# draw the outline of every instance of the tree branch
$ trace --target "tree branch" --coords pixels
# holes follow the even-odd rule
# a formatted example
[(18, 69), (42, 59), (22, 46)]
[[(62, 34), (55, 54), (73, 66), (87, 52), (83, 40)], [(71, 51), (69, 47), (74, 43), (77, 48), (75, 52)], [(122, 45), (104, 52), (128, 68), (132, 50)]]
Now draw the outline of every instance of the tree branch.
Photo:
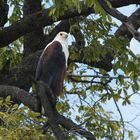
[(69, 77), (72, 82), (81, 83), (88, 83), (92, 84), (92, 83), (105, 85), (106, 84), (110, 82), (110, 80), (109, 80), (104, 83), (99, 81), (91, 80), (78, 80), (72, 77)]
[(63, 126), (61, 127), (63, 127), (73, 133), (74, 132), (79, 134), (84, 137), (88, 140), (96, 140), (95, 136), (90, 132), (78, 125), (73, 122), (69, 119), (59, 114), (55, 115), (58, 117), (56, 119), (59, 124)]
[[(31, 76), (34, 77), (37, 64), (37, 63), (42, 51), (38, 51), (34, 53), (25, 58), (24, 59), (21, 63), (21, 64), (18, 65), (16, 69), (14, 69), (10, 70), (10, 72), (5, 74), (2, 72), (0, 72), (0, 84), (12, 85), (17, 86), (21, 88), (30, 88), (32, 80)], [(70, 59), (70, 62), (77, 62), (87, 64), (94, 67), (101, 68), (102, 68), (108, 71), (112, 68), (111, 60), (106, 59), (99, 62), (87, 62), (81, 58), (79, 60), (71, 61)], [(129, 18), (128, 16), (128, 22), (130, 22), (136, 30), (140, 27), (140, 21), (139, 23), (140, 15), (140, 8), (134, 12)], [(115, 35), (118, 36), (126, 36), (130, 40), (132, 37), (131, 33), (129, 32), (124, 24), (123, 23), (117, 31), (116, 31)]]
[[(11, 96), (11, 99), (16, 103), (22, 103), (27, 106), (34, 111), (39, 112), (40, 110), (40, 103), (39, 99), (35, 96), (33, 96), (24, 90), (17, 87), (11, 86), (0, 85), (0, 97), (4, 97)], [(53, 117), (54, 118), (50, 121), (54, 121), (53, 124), (56, 121), (58, 125), (59, 123), (61, 126), (69, 131), (77, 133), (86, 138), (88, 139), (86, 140), (96, 140), (93, 134), (75, 123), (71, 120), (61, 115), (56, 111), (55, 111), (53, 115), (54, 116), (50, 116), (53, 114), (47, 114), (47, 116), (49, 115), (49, 117)], [(49, 111), (53, 111), (51, 110), (53, 109), (48, 109), (48, 102), (49, 104), (48, 98), (46, 101), (46, 96), (44, 99), (44, 93), (42, 97), (42, 93), (43, 92), (39, 93), (41, 95), (40, 97), (42, 100), (43, 105), (45, 109), (45, 112), (50, 113)], [(41, 89), (43, 90), (42, 86)], [(49, 106), (50, 108), (50, 103)], [(55, 127), (54, 129), (56, 129)], [(63, 140), (62, 138), (61, 140)], [(54, 120), (55, 118), (55, 121)]]
[(136, 31), (133, 26), (133, 25), (130, 24), (126, 22), (127, 23), (124, 23), (128, 29), (131, 33), (134, 38), (138, 41), (140, 42), (140, 32)]
[(76, 19), (74, 18), (70, 19), (63, 20), (57, 25), (56, 26), (49, 34), (45, 36), (45, 45), (46, 45), (52, 41), (58, 32), (59, 33), (60, 31), (64, 31), (68, 33), (69, 33), (70, 29), (70, 28), (76, 21)]
[[(45, 26), (50, 25), (55, 21), (51, 16), (50, 18), (49, 13), (51, 9), (50, 7), (49, 9), (41, 11), (37, 13), (31, 15), (23, 19), (22, 19), (16, 23), (8, 27), (3, 28), (5, 29), (0, 30), (0, 48), (1, 48), (16, 40), (18, 38), (22, 36), (27, 33), (28, 33)], [(60, 16), (57, 20), (57, 21), (65, 19), (72, 18), (78, 16), (84, 15), (88, 15), (92, 13), (94, 13), (94, 11), (93, 7), (86, 7), (85, 5), (81, 5), (82, 8), (80, 13), (75, 9), (70, 9), (66, 11), (65, 10), (65, 15)], [(115, 3), (117, 2), (112, 0), (110, 1), (113, 7), (116, 7), (121, 6), (122, 1), (120, 0), (118, 0), (118, 4)], [(136, 1), (123, 2), (123, 7), (124, 5), (135, 4), (140, 4), (140, 1), (138, 0), (134, 0)]]
[(35, 97), (30, 94), (24, 90), (17, 87), (4, 85), (0, 85), (0, 97), (2, 97), (6, 98), (7, 96), (11, 96), (12, 101), (16, 102), (14, 103), (20, 103), (18, 104), (22, 103), (26, 106), (27, 106), (33, 110), (37, 112), (39, 112), (40, 108), (38, 107), (40, 107), (39, 100)]
[[(45, 26), (50, 25), (55, 22), (54, 18), (49, 16), (49, 14), (51, 10), (51, 8), (50, 8), (46, 10), (43, 10), (34, 14), (30, 15), (29, 16), (22, 19), (16, 23), (8, 27), (3, 28), (5, 29), (0, 30), (0, 48), (1, 48), (7, 45), (15, 40), (20, 37), (27, 33), (28, 33)], [(80, 13), (75, 9), (70, 9), (66, 11), (65, 10), (65, 15), (60, 16), (57, 20), (57, 21), (74, 17), (84, 15), (89, 15), (89, 14), (94, 12), (94, 9), (88, 7), (88, 8), (84, 5), (82, 3), (82, 9)]]
[(111, 8), (109, 7), (105, 0), (99, 0), (99, 2), (101, 6), (107, 13), (116, 18), (123, 22), (126, 22), (127, 20), (127, 16), (124, 15), (114, 8), (113, 7)]
[[(31, 84), (34, 80), (34, 77), (37, 64), (40, 56), (42, 52), (43, 51), (38, 51), (32, 54), (27, 57), (25, 57), (21, 63), (17, 66), (17, 68), (10, 70), (9, 73), (3, 74), (3, 72), (0, 72), (0, 84), (12, 85), (17, 86), (21, 88), (26, 89), (27, 89), (28, 92), (29, 87), (30, 89)], [(78, 59), (80, 60), (75, 60), (75, 62), (79, 62), (87, 64), (93, 67), (102, 68), (106, 70), (109, 70), (111, 67), (110, 68), (108, 64), (111, 63), (107, 61), (107, 63), (104, 59), (104, 61), (96, 62), (87, 62), (84, 60)], [(74, 62), (71, 60), (69, 60), (69, 63)]]
[(0, 27), (3, 27), (7, 21), (8, 19), (8, 12), (9, 6), (8, 8), (7, 0), (0, 0)]
[[(101, 58), (99, 59), (101, 60), (95, 61), (97, 60), (93, 61), (90, 61), (90, 62), (84, 59), (85, 52), (87, 48), (88, 47), (81, 47), (81, 50), (78, 50), (79, 56), (78, 58), (72, 59), (70, 57), (69, 62), (70, 63), (74, 63), (72, 62), (76, 63), (74, 62), (86, 64), (92, 67), (101, 68), (107, 71), (110, 71), (112, 69), (112, 65), (111, 60), (112, 62), (113, 58), (110, 54), (109, 56), (108, 54)], [(109, 50), (107, 51), (113, 50), (109, 47), (103, 46), (99, 46), (101, 51), (106, 50), (106, 51)], [(74, 49), (74, 48), (78, 48), (78, 47), (72, 45), (70, 48), (70, 53), (73, 53)]]
[[(127, 23), (131, 25), (132, 25), (135, 30), (139, 30), (138, 29), (140, 26), (140, 8), (138, 8), (130, 17), (129, 16), (127, 20), (129, 21)], [(130, 41), (131, 40), (133, 36), (132, 35), (131, 33), (126, 26), (127, 25), (122, 24), (115, 33), (116, 37), (117, 36), (127, 37)]]
[(79, 77), (83, 78), (81, 77), (92, 78), (98, 78), (102, 79), (100, 78), (109, 79), (118, 79), (120, 77), (125, 79), (129, 79), (131, 77), (127, 76), (120, 75), (118, 76), (107, 76), (101, 75), (103, 76), (97, 75), (79, 75), (69, 74), (66, 76), (71, 77)]
[(109, 0), (112, 5), (114, 8), (126, 6), (132, 4), (140, 4), (140, 1), (138, 0), (122, 0), (124, 1), (120, 0)]
[[(37, 50), (44, 48), (45, 36), (44, 38), (43, 28), (41, 28), (25, 35), (24, 38), (24, 56), (28, 55), (36, 51)], [(23, 12), (23, 16), (24, 18), (27, 17), (32, 14), (38, 12), (42, 9), (41, 6), (41, 1), (39, 0), (33, 1), (35, 0), (24, 0)]]
[(64, 135), (59, 126), (58, 121), (57, 123), (55, 117), (54, 112), (54, 108), (52, 108), (51, 102), (50, 102), (48, 98), (49, 98), (47, 92), (45, 83), (41, 81), (38, 81), (37, 84), (38, 91), (37, 95), (38, 95), (41, 101), (41, 103), (44, 109), (45, 113), (45, 114), (48, 118), (48, 121), (52, 129), (55, 136), (58, 140), (66, 140), (65, 136)]
[[(125, 132), (125, 128), (124, 123), (123, 116), (119, 107), (113, 95), (113, 100), (117, 109), (117, 110), (119, 113), (121, 120), (120, 118), (120, 122), (122, 122), (123, 131), (122, 134), (122, 140), (124, 140)], [(107, 93), (110, 94), (112, 94), (113, 93), (111, 88), (109, 87), (108, 89), (106, 88)], [(109, 93), (109, 92), (110, 92), (111, 93)]]
[(114, 97), (113, 96), (113, 100), (117, 109), (117, 110), (119, 113), (121, 120), (120, 118), (120, 122), (122, 122), (123, 131), (122, 136), (122, 140), (124, 140), (125, 133), (125, 129), (123, 117), (120, 109)]
[(131, 24), (127, 22), (127, 16), (126, 16), (121, 13), (116, 9), (114, 8), (110, 8), (104, 0), (99, 0), (99, 2), (102, 7), (107, 13), (121, 21), (125, 26), (126, 24), (126, 28), (127, 27), (129, 32), (131, 33), (134, 38), (140, 42), (140, 33), (134, 29), (133, 25), (131, 25)]

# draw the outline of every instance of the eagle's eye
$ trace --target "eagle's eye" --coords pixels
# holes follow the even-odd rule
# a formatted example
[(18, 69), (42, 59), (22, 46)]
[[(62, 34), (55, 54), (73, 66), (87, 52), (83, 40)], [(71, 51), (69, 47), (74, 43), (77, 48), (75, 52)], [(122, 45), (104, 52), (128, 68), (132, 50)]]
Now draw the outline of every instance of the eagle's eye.
[(61, 36), (64, 34), (60, 33)]

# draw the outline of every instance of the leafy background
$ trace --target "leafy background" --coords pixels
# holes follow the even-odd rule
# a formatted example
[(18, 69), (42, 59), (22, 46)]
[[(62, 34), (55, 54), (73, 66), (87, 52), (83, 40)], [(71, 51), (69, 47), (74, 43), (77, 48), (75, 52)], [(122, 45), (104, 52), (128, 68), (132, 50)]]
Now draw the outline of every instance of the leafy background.
[[(124, 134), (126, 138), (128, 137), (132, 140), (136, 139), (140, 131), (137, 120), (139, 119), (139, 113), (134, 112), (134, 108), (132, 106), (139, 108), (139, 88), (140, 58), (139, 53), (135, 53), (134, 47), (132, 50), (132, 43), (136, 48), (136, 52), (138, 52), (139, 42), (137, 45), (133, 40), (131, 45), (126, 38), (118, 37), (114, 37), (114, 31), (118, 26), (118, 21), (114, 20), (102, 10), (97, 0), (86, 0), (85, 3), (90, 6), (94, 5), (96, 15), (90, 15), (87, 17), (81, 17), (82, 20), (77, 19), (77, 22), (71, 26), (71, 34), (75, 34), (78, 29), (83, 33), (83, 37), (76, 38), (76, 39), (81, 41), (84, 37), (85, 43), (84, 51), (82, 61), (86, 60), (86, 62), (99, 61), (104, 58), (105, 55), (112, 54), (114, 58), (113, 63), (113, 68), (111, 72), (107, 72), (102, 69), (94, 68), (88, 65), (79, 63), (70, 63), (68, 70), (71, 75), (81, 75), (71, 78), (68, 76), (65, 81), (64, 93), (58, 101), (57, 108), (60, 113), (64, 115), (85, 127), (90, 131), (93, 132), (98, 139), (106, 138), (112, 140), (122, 138)], [(47, 120), (47, 118), (38, 118), (39, 114), (33, 112), (26, 107), (22, 106), (18, 109), (18, 105), (14, 105), (8, 96), (5, 101), (1, 101), (1, 107), (5, 109), (0, 114), (0, 119), (2, 119), (3, 123), (0, 127), (0, 138), (9, 139), (13, 136), (13, 139), (19, 139), (20, 137), (23, 139), (43, 139), (47, 137), (49, 139), (54, 139), (51, 129), (48, 132), (46, 136), (41, 129), (43, 125)], [(23, 37), (22, 37), (10, 44), (6, 48), (0, 49), (0, 69), (5, 71), (7, 63), (11, 64), (9, 69), (14, 69), (23, 57)], [(70, 1), (68, 0), (62, 2), (54, 0), (52, 1), (43, 1), (42, 7), (46, 9), (46, 6), (54, 4), (54, 6), (49, 14), (51, 16), (55, 19), (64, 14), (64, 11), (73, 6), (80, 12), (81, 8), (78, 0), (74, 0)], [(11, 11), (9, 15), (9, 20), (7, 25), (10, 25), (19, 20), (23, 17), (22, 9), (23, 1), (21, 0), (9, 0), (8, 3), (11, 7)], [(71, 54), (69, 59), (74, 60), (80, 58), (80, 54), (78, 48), (72, 48), (75, 42), (75, 37), (69, 36)], [(82, 139), (68, 131), (66, 134), (71, 139)], [(45, 28), (46, 33), (50, 33), (58, 23), (56, 23), (51, 26)], [(124, 9), (127, 15), (127, 9), (135, 9), (136, 5), (132, 7)], [(111, 45), (111, 49), (105, 47)], [(60, 10), (62, 6), (65, 9)], [(128, 108), (128, 112), (124, 111)], [(27, 136), (23, 138), (24, 134)], [(90, 76), (83, 76), (88, 75)]]

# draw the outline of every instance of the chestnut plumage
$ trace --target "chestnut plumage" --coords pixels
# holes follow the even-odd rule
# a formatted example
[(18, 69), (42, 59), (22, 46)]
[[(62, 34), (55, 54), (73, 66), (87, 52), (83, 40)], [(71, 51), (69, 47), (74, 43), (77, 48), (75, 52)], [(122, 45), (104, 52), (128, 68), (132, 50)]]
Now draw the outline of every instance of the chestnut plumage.
[(66, 72), (67, 63), (68, 55), (69, 57), (68, 46), (67, 40), (68, 34), (65, 32), (59, 32), (56, 36), (52, 42), (47, 45), (42, 54), (40, 57), (37, 67), (36, 72), (36, 78), (35, 76), (36, 81), (41, 81), (45, 82), (49, 86), (52, 91), (56, 96), (60, 96), (61, 93), (63, 88), (63, 84)]

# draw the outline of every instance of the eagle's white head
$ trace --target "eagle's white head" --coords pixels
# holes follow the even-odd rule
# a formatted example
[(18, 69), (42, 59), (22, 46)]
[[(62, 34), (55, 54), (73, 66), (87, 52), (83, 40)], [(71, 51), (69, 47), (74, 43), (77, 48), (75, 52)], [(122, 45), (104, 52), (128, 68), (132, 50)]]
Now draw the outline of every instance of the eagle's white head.
[(62, 42), (60, 41), (65, 42), (67, 43), (68, 39), (67, 41), (68, 37), (68, 33), (62, 31), (58, 33), (54, 39), (55, 40)]
[(56, 35), (56, 36), (53, 41), (59, 41), (61, 43), (63, 52), (64, 52), (66, 60), (66, 67), (67, 65), (67, 60), (69, 56), (68, 45), (68, 33), (67, 33), (63, 31), (62, 31), (60, 32)]

